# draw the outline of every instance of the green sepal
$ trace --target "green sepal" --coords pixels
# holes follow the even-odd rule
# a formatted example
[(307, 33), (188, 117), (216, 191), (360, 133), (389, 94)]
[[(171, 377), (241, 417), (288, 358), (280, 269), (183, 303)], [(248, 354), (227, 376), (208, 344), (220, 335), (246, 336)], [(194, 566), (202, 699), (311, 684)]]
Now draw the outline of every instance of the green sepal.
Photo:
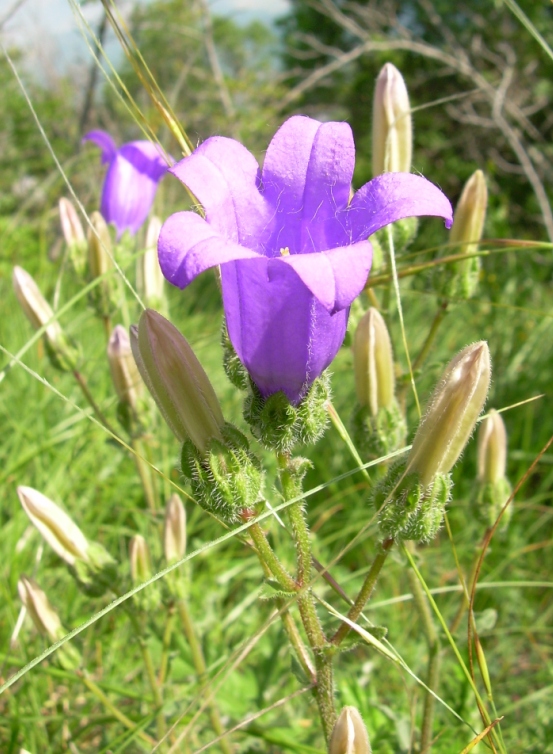
[(312, 685), (313, 679), (309, 678), (301, 665), (295, 655), (291, 654), (291, 664), (290, 669), (292, 673), (300, 683), (304, 687)]
[(444, 265), (444, 268), (437, 268), (434, 278), (434, 286), (437, 293), (447, 299), (456, 299), (467, 300), (473, 297), (477, 290), (480, 276), (481, 266), (481, 261), (480, 257), (469, 257), (467, 259)]
[(450, 475), (437, 474), (429, 485), (423, 486), (417, 473), (405, 474), (406, 463), (403, 459), (392, 467), (386, 477), (377, 484), (371, 494), (370, 501), (378, 513), (378, 520), (382, 539), (409, 540), (420, 542), (428, 542), (436, 536), (442, 524), (446, 506), (451, 494), (452, 483)]
[(231, 424), (227, 423), (221, 429), (223, 442), (214, 438), (209, 443), (205, 453), (201, 453), (189, 440), (182, 445), (181, 460), (182, 474), (189, 479), (195, 499), (201, 507), (230, 524), (239, 522), (246, 511), (252, 514), (260, 513), (264, 507), (261, 495), (264, 479), (264, 473), (256, 456), (250, 452), (247, 438)]
[(64, 372), (71, 372), (75, 370), (80, 359), (81, 353), (79, 347), (63, 333), (57, 336), (56, 343), (51, 343), (49, 339), (45, 337), (44, 340), (46, 353), (50, 362), (54, 368)]
[(82, 591), (90, 597), (98, 597), (110, 590), (116, 590), (119, 580), (119, 565), (101, 544), (91, 541), (87, 551), (88, 561), (77, 559), (69, 569)]
[[(495, 482), (490, 482), (479, 485), (477, 489), (476, 494), (472, 502), (472, 506), (477, 518), (483, 523), (488, 526), (494, 525), (501, 510), (510, 496), (513, 488), (505, 477)], [(499, 531), (503, 531), (508, 527), (512, 514), (512, 510), (513, 506), (512, 501), (504, 512), (499, 525)]]
[(240, 390), (244, 391), (248, 389), (250, 382), (249, 376), (247, 371), (237, 355), (233, 347), (229, 337), (227, 327), (224, 321), (221, 333), (221, 343), (223, 350), (223, 365), (225, 373), (232, 384)]
[(257, 387), (250, 380), (250, 392), (245, 401), (244, 408), (244, 418), (249, 425), (253, 434), (265, 447), (283, 453), (290, 452), (297, 444), (313, 444), (323, 435), (329, 420), (326, 406), (330, 396), (329, 376), (324, 372), (311, 386), (307, 394), (297, 406), (293, 406), (281, 390), (264, 399)]
[(368, 407), (357, 404), (353, 412), (351, 420), (351, 436), (360, 455), (364, 458), (378, 458), (386, 455), (404, 446), (407, 428), (404, 416), (395, 397), (390, 407), (380, 407), (376, 416), (372, 416)]
[(279, 598), (290, 600), (297, 598), (297, 593), (292, 592), (288, 592), (282, 589), (280, 585), (276, 580), (270, 579), (266, 579), (261, 588), (259, 594), (259, 598), (263, 600), (269, 600)]
[(82, 656), (75, 646), (69, 641), (57, 650), (55, 657), (58, 663), (65, 671), (72, 672), (78, 670), (82, 664)]
[[(419, 224), (417, 217), (409, 217), (396, 221), (391, 225), (395, 256), (405, 252), (417, 236)], [(374, 250), (375, 240), (385, 254), (389, 255), (389, 248), (388, 227), (385, 227), (375, 233), (370, 239)]]

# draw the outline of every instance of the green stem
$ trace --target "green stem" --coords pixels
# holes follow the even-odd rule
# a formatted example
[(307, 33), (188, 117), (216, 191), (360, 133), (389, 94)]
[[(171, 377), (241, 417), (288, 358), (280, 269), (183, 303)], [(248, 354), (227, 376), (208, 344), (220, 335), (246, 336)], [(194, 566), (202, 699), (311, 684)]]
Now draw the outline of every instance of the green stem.
[(429, 331), (420, 352), (412, 365), (413, 372), (415, 371), (423, 364), (429, 353), (441, 323), (446, 316), (449, 303), (447, 300), (443, 300), (440, 304), (439, 308), (434, 318)]
[[(387, 558), (389, 552), (394, 543), (394, 539), (387, 539), (382, 543), (381, 548), (374, 560), (358, 595), (347, 616), (350, 621), (356, 622), (361, 614), (367, 602), (370, 598), (374, 590), (378, 577)], [(338, 647), (351, 630), (350, 625), (346, 623), (342, 623), (332, 638), (330, 642)]]
[(259, 523), (254, 523), (248, 529), (262, 563), (266, 564), (272, 574), (282, 588), (288, 592), (295, 593), (298, 589), (298, 585), (285, 569), (271, 547)]
[(141, 482), (148, 507), (153, 514), (157, 509), (157, 502), (156, 493), (149, 465), (145, 459), (145, 450), (142, 440), (135, 438), (130, 442), (134, 451), (133, 455), (136, 466)]
[(84, 685), (90, 690), (109, 712), (127, 728), (132, 731), (136, 731), (138, 737), (151, 746), (155, 746), (157, 741), (142, 731), (137, 731), (137, 725), (120, 711), (94, 681), (87, 676), (79, 673), (79, 676)]
[[(183, 629), (191, 651), (192, 659), (198, 678), (199, 685), (202, 692), (208, 691), (209, 683), (207, 671), (207, 667), (201, 645), (197, 637), (194, 627), (193, 621), (186, 601), (183, 599), (178, 601), (178, 610)], [(214, 698), (211, 698), (209, 704), (209, 711), (211, 723), (215, 733), (218, 736), (224, 736), (225, 732), (216, 703)], [(219, 742), (221, 750), (225, 754), (232, 754), (232, 748), (226, 738), (222, 737)]]
[(169, 653), (172, 633), (174, 628), (175, 613), (174, 612), (174, 606), (170, 606), (168, 609), (165, 627), (162, 642), (162, 652), (160, 666), (158, 674), (158, 686), (162, 688), (167, 676)]
[[(408, 577), (416, 608), (419, 614), (429, 651), (426, 681), (426, 686), (432, 691), (436, 692), (439, 684), (440, 668), (440, 640), (427, 598), (414, 571), (408, 571)], [(425, 697), (421, 730), (420, 748), (421, 754), (429, 753), (432, 748), (432, 734), (435, 705), (435, 696), (427, 691)]]
[(142, 628), (136, 616), (131, 612), (132, 608), (128, 612), (129, 617), (133, 626), (139, 645), (148, 681), (150, 686), (157, 711), (156, 720), (158, 738), (161, 739), (165, 736), (166, 730), (165, 720), (162, 709), (163, 703), (163, 699), (161, 689), (157, 681), (153, 662), (150, 651), (147, 644), (142, 635)]
[(118, 434), (113, 427), (112, 427), (94, 399), (86, 381), (83, 375), (78, 370), (74, 370), (73, 374), (87, 401), (91, 407), (98, 420), (110, 433), (118, 438)]

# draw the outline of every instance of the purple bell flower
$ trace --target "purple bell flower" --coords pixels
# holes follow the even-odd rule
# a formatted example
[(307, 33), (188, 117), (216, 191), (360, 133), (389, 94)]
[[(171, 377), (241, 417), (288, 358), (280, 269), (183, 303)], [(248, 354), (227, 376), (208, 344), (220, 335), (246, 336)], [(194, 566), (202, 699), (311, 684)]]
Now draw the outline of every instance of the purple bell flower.
[(168, 169), (167, 163), (159, 146), (146, 140), (129, 142), (118, 149), (110, 135), (103, 130), (92, 130), (83, 137), (83, 141), (93, 141), (101, 150), (101, 161), (108, 166), (103, 186), (101, 202), (101, 213), (107, 223), (112, 223), (116, 226), (118, 239), (128, 229), (134, 236), (145, 221), (153, 203), (158, 183)]
[(350, 197), (355, 151), (351, 129), (347, 123), (322, 122), (296, 115), (283, 124), (267, 148), (262, 172), (252, 154), (237, 141), (222, 137), (211, 137), (169, 171), (188, 187), (205, 209), (205, 219), (193, 212), (179, 212), (169, 217), (162, 228), (158, 244), (160, 265), (167, 280), (183, 289), (205, 269), (221, 264), (223, 300), (229, 336), (237, 354), (264, 397), (282, 390), (293, 405), (299, 403), (313, 382), (333, 360), (345, 336), (349, 306), (364, 287), (371, 266), (372, 250), (368, 237), (387, 224), (409, 216), (431, 215), (443, 217), (450, 228), (453, 209), (443, 193), (424, 178), (406, 173), (386, 173), (375, 178)]

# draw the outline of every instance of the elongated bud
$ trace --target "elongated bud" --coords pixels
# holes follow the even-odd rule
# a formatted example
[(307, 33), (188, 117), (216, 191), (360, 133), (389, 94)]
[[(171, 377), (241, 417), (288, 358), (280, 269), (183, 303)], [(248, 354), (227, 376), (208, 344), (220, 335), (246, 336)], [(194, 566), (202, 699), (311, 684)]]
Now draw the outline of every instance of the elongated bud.
[(462, 253), (472, 253), (477, 250), (478, 244), (482, 236), (486, 214), (488, 193), (484, 175), (481, 170), (476, 170), (465, 185), (454, 214), (454, 219), (449, 238), (451, 244), (463, 244), (463, 248), (458, 251)]
[(172, 563), (183, 558), (186, 552), (186, 512), (184, 506), (180, 497), (175, 492), (168, 501), (166, 506), (164, 530), (164, 550), (165, 558), (168, 563)]
[(23, 508), (31, 521), (46, 541), (54, 550), (68, 565), (73, 566), (77, 559), (86, 561), (88, 557), (89, 543), (80, 529), (63, 510), (43, 494), (32, 488), (24, 486), (18, 486), (17, 492)]
[(436, 286), (439, 292), (449, 298), (455, 298), (470, 299), (474, 294), (478, 284), (481, 262), (479, 257), (471, 257), (478, 249), (478, 243), (482, 237), (487, 207), (487, 188), (483, 172), (478, 169), (466, 183), (459, 201), (455, 210), (453, 225), (450, 234), (450, 243), (460, 245), (456, 248), (452, 249), (452, 253), (467, 255), (468, 259), (446, 265), (443, 270), (438, 270)]
[[(53, 643), (59, 641), (66, 633), (56, 612), (50, 603), (45, 593), (34, 580), (22, 575), (18, 582), (18, 593), (23, 604), (26, 608), (38, 632), (49, 639)], [(66, 642), (56, 653), (56, 659), (65, 670), (72, 671), (81, 665), (81, 656), (78, 651), (70, 642)]]
[(377, 309), (371, 307), (362, 318), (359, 323), (355, 333), (353, 347), (355, 379), (357, 398), (360, 405), (368, 407), (372, 416), (376, 416), (381, 407), (390, 407), (394, 399), (395, 381), (392, 347), (386, 324)]
[(92, 227), (89, 228), (87, 237), (88, 243), (88, 256), (90, 275), (94, 279), (103, 275), (114, 266), (110, 255), (112, 252), (112, 244), (109, 229), (103, 217), (99, 212), (95, 211), (90, 218)]
[(164, 278), (158, 260), (157, 243), (161, 227), (161, 220), (154, 216), (149, 223), (146, 236), (146, 249), (143, 255), (138, 258), (136, 270), (137, 289), (146, 307), (153, 308), (157, 310), (166, 310), (166, 298), (164, 292)]
[(357, 709), (352, 706), (346, 706), (342, 710), (335, 725), (330, 739), (328, 752), (331, 754), (371, 754), (372, 750), (370, 744), (367, 731), (363, 721)]
[(221, 430), (224, 420), (218, 400), (206, 374), (187, 341), (171, 323), (155, 311), (148, 309), (142, 313), (138, 326), (131, 327), (131, 347), (138, 368), (143, 379), (171, 430), (181, 442), (189, 439), (200, 452), (205, 452), (210, 439), (222, 439)]
[(507, 436), (504, 422), (500, 414), (492, 408), (488, 415), (481, 423), (478, 435), (478, 482), (483, 483), (494, 483), (505, 477), (507, 450)]
[(402, 75), (394, 65), (387, 63), (382, 69), (376, 81), (373, 105), (373, 119), (372, 154), (373, 176), (379, 175), (385, 172), (409, 172), (411, 168), (412, 146), (412, 129), (411, 112), (408, 94)]
[(136, 535), (130, 539), (129, 547), (130, 567), (132, 580), (134, 584), (140, 584), (150, 579), (153, 575), (150, 552), (146, 541), (142, 535)]
[(363, 455), (380, 456), (398, 448), (404, 439), (406, 430), (404, 419), (395, 397), (395, 380), (392, 347), (386, 324), (377, 309), (371, 307), (360, 320), (354, 336), (353, 349), (356, 392), (359, 405), (354, 411), (352, 419), (352, 431), (356, 445)]
[(54, 643), (64, 636), (65, 632), (57, 613), (51, 605), (44, 591), (40, 589), (37, 583), (33, 580), (23, 575), (18, 582), (18, 592), (21, 600), (28, 612), (39, 633), (47, 637)]
[(107, 352), (111, 375), (115, 390), (120, 402), (127, 405), (136, 411), (138, 396), (143, 384), (133, 356), (128, 334), (123, 326), (117, 325), (114, 329), (108, 343)]
[[(487, 417), (482, 421), (478, 435), (478, 474), (476, 496), (473, 500), (473, 505), (477, 516), (489, 526), (493, 525), (511, 494), (512, 488), (506, 476), (507, 444), (507, 436), (505, 426), (501, 414), (492, 409)], [(503, 512), (500, 528), (505, 530), (512, 515), (512, 503)]]
[(489, 350), (486, 341), (480, 341), (465, 348), (449, 363), (429, 403), (426, 414), (419, 425), (407, 463), (406, 474), (417, 472), (423, 486), (428, 485), (437, 474), (447, 474), (456, 462), (471, 435), (486, 398), (490, 384), (491, 368)]
[(59, 212), (62, 231), (69, 250), (69, 256), (76, 271), (80, 274), (84, 272), (86, 261), (86, 257), (87, 243), (82, 225), (74, 206), (71, 201), (65, 198), (61, 198), (59, 202)]

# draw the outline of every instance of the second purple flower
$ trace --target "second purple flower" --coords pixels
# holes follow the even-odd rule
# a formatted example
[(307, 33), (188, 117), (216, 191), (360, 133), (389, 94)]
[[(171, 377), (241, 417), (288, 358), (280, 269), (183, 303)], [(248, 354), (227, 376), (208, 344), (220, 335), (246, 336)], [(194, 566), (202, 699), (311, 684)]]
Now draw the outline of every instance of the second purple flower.
[(158, 245), (160, 264), (166, 279), (183, 289), (202, 271), (221, 264), (223, 300), (229, 336), (237, 354), (264, 397), (283, 390), (292, 404), (298, 404), (313, 382), (333, 360), (345, 335), (350, 304), (364, 288), (371, 264), (372, 250), (368, 237), (387, 224), (406, 217), (428, 215), (443, 217), (448, 228), (452, 221), (452, 207), (443, 192), (424, 178), (406, 173), (386, 173), (365, 184), (349, 201), (355, 154), (352, 131), (347, 123), (322, 123), (304, 116), (293, 116), (282, 125), (268, 146), (262, 172), (253, 155), (237, 141), (213, 136), (170, 170), (198, 199), (205, 209), (205, 219), (193, 212), (179, 212), (169, 217), (162, 228)]

